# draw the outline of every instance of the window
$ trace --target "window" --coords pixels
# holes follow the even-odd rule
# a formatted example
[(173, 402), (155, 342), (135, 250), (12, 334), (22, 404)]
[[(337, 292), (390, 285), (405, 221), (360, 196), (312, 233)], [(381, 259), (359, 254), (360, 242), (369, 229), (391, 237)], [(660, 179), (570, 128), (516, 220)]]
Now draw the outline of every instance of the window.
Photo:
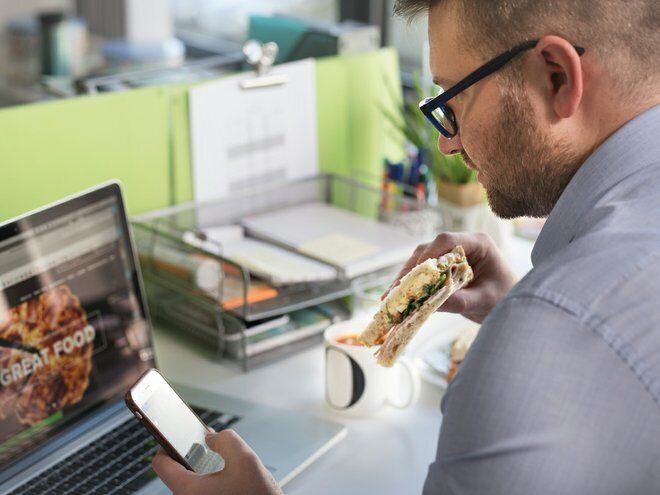
[(290, 15), (301, 18), (332, 22), (337, 21), (339, 17), (339, 8), (336, 0), (252, 0), (248, 2), (244, 0), (171, 0), (176, 21), (177, 29), (194, 32), (218, 39), (240, 43), (246, 40), (249, 18), (250, 14), (268, 15), (277, 13)]
[(427, 19), (425, 15), (421, 15), (411, 23), (404, 19), (392, 16), (392, 11), (394, 0), (387, 0), (387, 16), (385, 17), (386, 29), (386, 44), (396, 47), (400, 55), (401, 67), (404, 72), (411, 72), (414, 70), (422, 70), (428, 63), (427, 23)]

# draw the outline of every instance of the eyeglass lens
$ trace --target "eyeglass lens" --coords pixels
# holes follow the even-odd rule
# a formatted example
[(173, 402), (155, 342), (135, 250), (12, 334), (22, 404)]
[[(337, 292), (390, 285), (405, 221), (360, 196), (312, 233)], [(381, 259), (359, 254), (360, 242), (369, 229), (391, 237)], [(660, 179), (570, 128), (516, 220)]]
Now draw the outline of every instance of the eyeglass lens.
[(432, 115), (445, 130), (449, 133), (453, 135), (457, 132), (455, 119), (452, 112), (450, 108), (446, 107), (447, 108), (438, 107), (432, 111)]

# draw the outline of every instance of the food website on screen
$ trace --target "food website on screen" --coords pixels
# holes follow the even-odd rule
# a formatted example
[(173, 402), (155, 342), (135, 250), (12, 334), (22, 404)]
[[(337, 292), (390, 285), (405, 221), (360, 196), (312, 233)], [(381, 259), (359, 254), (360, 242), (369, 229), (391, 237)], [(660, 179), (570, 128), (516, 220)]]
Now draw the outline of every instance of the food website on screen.
[(126, 380), (136, 378), (151, 358), (148, 326), (142, 314), (133, 285), (126, 243), (116, 218), (116, 209), (109, 203), (60, 220), (52, 225), (21, 234), (0, 247), (0, 388), (0, 464), (4, 463), (14, 452), (39, 439), (56, 425), (117, 392), (115, 388)]

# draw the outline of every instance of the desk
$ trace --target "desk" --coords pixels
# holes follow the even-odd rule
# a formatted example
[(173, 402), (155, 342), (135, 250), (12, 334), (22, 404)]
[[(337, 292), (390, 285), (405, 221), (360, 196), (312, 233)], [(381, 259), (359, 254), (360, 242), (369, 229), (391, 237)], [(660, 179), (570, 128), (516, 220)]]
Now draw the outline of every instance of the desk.
[[(236, 365), (218, 363), (210, 353), (198, 344), (160, 328), (154, 328), (154, 338), (158, 364), (168, 378), (176, 382), (239, 397), (246, 400), (297, 411), (332, 420), (347, 425), (347, 437), (285, 487), (287, 495), (327, 495), (402, 494), (421, 493), (428, 465), (434, 459), (441, 418), (439, 407), (441, 390), (424, 382), (419, 403), (407, 410), (385, 409), (380, 415), (369, 419), (341, 417), (326, 408), (324, 400), (324, 349), (319, 346), (281, 361), (243, 374)], [(199, 376), (213, 377), (213, 383), (199, 384)]]
[[(348, 418), (332, 413), (324, 404), (324, 349), (319, 346), (281, 361), (243, 374), (236, 365), (218, 363), (212, 354), (200, 344), (166, 330), (154, 328), (154, 338), (158, 363), (168, 378), (176, 382), (223, 393), (255, 402), (297, 411), (332, 420), (347, 425), (347, 437), (285, 487), (287, 495), (364, 495), (374, 493), (382, 495), (420, 494), (430, 462), (434, 459), (441, 420), (439, 405), (442, 393), (438, 387), (423, 382), (420, 400), (415, 406), (405, 410), (386, 408), (380, 415), (368, 419)], [(530, 242), (517, 240), (510, 253), (516, 269), (521, 274), (529, 269)], [(461, 316), (439, 314), (435, 315), (450, 327), (461, 323)], [(419, 345), (432, 336), (432, 332), (423, 329), (413, 342)], [(199, 377), (212, 377), (212, 382), (199, 384)]]

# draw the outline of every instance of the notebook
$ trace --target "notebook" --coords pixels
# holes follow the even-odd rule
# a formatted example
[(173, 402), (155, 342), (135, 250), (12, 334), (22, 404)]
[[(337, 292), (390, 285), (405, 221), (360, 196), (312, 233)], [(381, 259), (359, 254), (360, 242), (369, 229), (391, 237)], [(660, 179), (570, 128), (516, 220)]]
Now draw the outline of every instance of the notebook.
[[(228, 354), (238, 358), (249, 357), (296, 342), (321, 333), (339, 318), (331, 316), (328, 311), (323, 311), (324, 305), (298, 310), (286, 315), (286, 320), (279, 318), (275, 319), (270, 327), (266, 327), (269, 323), (257, 325), (257, 330), (253, 327), (245, 330), (246, 341), (243, 346), (241, 333), (230, 334), (224, 337), (225, 341), (225, 349)], [(335, 308), (332, 303), (326, 308)]]
[(268, 243), (253, 239), (246, 238), (224, 244), (222, 250), (225, 257), (245, 267), (248, 271), (256, 276), (264, 279), (276, 286), (296, 283), (315, 282), (333, 280), (338, 277), (337, 270), (331, 266)]
[(405, 262), (412, 253), (421, 240), (410, 234), (405, 228), (381, 223), (348, 211), (323, 203), (310, 203), (244, 218), (241, 222), (249, 235), (295, 250), (305, 255), (336, 267), (346, 278), (352, 278)]

